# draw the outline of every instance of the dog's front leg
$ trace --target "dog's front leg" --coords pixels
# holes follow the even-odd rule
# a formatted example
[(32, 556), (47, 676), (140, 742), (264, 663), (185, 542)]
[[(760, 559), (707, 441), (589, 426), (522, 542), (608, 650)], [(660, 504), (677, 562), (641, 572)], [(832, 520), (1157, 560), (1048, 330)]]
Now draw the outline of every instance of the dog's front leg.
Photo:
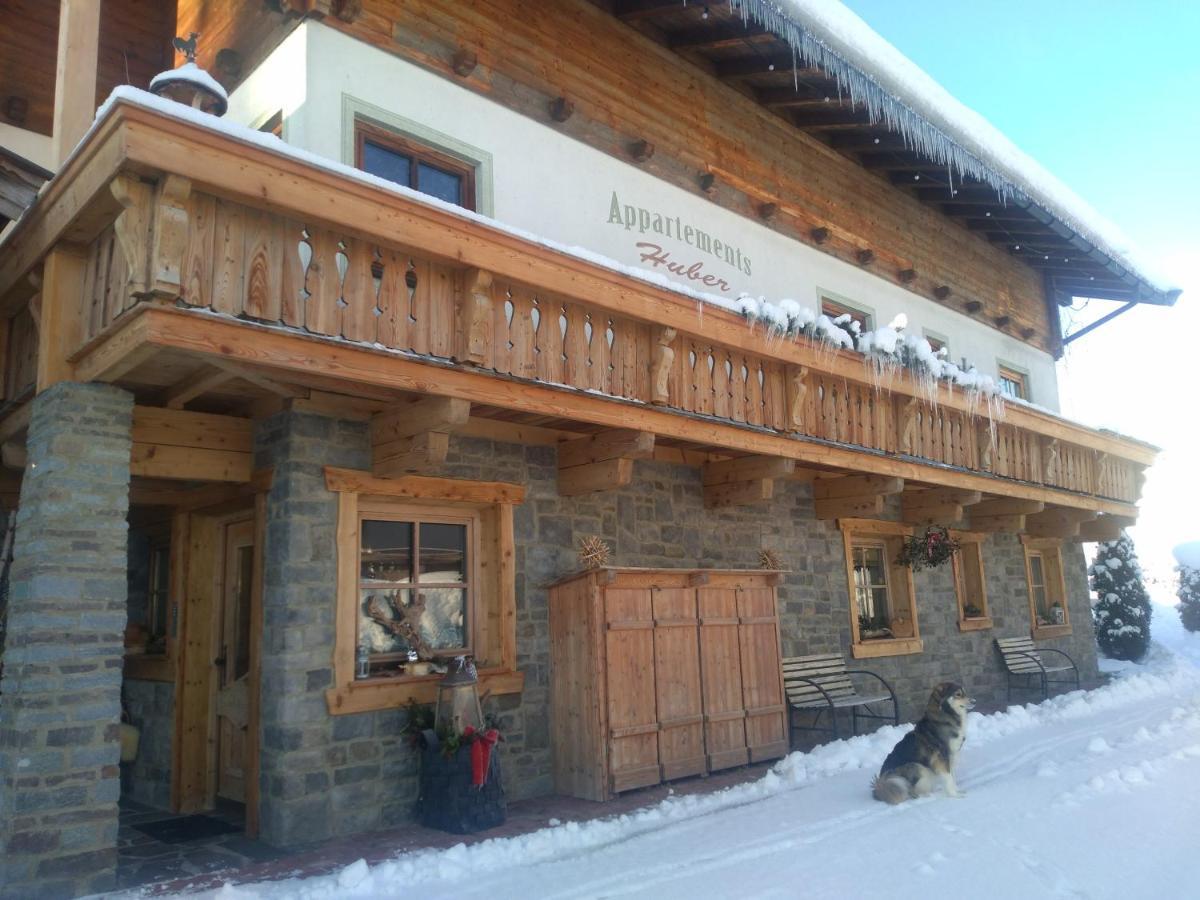
[(965, 793), (960, 791), (957, 787), (955, 779), (951, 772), (947, 772), (942, 775), (942, 783), (945, 794), (949, 797), (961, 799), (966, 797)]

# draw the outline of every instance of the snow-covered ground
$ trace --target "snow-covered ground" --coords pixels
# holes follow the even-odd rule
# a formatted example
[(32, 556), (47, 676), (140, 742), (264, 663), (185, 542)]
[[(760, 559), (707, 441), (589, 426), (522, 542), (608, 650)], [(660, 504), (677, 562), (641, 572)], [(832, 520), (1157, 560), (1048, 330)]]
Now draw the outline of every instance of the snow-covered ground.
[(937, 796), (890, 808), (870, 798), (868, 781), (905, 726), (791, 755), (760, 781), (706, 796), (677, 797), (636, 813), (586, 824), (562, 823), (524, 836), (407, 855), (371, 868), (360, 861), (335, 874), (301, 880), (225, 887), (202, 895), (211, 898), (474, 898), (718, 897), (957, 898), (1157, 898), (1200, 896), (1195, 880), (1196, 839), (1200, 815), (1200, 636), (1183, 632), (1169, 596), (1155, 602), (1152, 630), (1156, 644), (1145, 665), (1113, 664), (1114, 683), (1091, 693), (1076, 693), (986, 716), (973, 713), (957, 779), (965, 799)]

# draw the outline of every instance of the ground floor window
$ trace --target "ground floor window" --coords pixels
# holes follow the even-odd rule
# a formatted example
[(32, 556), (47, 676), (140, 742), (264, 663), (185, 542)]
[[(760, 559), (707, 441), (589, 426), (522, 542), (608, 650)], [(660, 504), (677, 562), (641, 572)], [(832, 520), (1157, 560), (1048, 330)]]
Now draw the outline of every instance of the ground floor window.
[(521, 690), (521, 676), (516, 670), (515, 573), (513, 537), (513, 506), (524, 499), (521, 485), (416, 476), (382, 479), (369, 473), (330, 467), (326, 471), (326, 486), (337, 495), (337, 585), (335, 605), (334, 687), (326, 694), (331, 714), (352, 713), (402, 706), (410, 700), (426, 703), (435, 698), (439, 671), (449, 657), (468, 654), (475, 658), (481, 677), (480, 692), (505, 693)]
[(961, 631), (980, 630), (992, 627), (984, 575), (984, 566), (982, 550), (985, 535), (968, 532), (954, 531), (951, 536), (959, 542), (960, 548), (952, 558), (953, 571), (959, 614), (959, 627)]
[(1071, 633), (1061, 550), (1061, 540), (1054, 538), (1033, 538), (1023, 536), (1032, 635), (1036, 638), (1048, 638)]
[(860, 519), (843, 519), (838, 521), (843, 533), (851, 617), (852, 654), (857, 658), (914, 653), (922, 651), (911, 571), (896, 562), (903, 538), (911, 533), (911, 527), (900, 523)]

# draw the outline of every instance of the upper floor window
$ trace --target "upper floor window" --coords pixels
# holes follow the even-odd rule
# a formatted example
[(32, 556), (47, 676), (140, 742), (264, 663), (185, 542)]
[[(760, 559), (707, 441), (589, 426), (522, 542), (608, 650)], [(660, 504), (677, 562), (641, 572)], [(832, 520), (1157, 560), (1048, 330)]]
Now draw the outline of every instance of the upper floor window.
[(944, 355), (948, 356), (948, 344), (947, 339), (942, 336), (927, 330), (923, 332), (923, 336), (930, 346), (931, 350), (936, 354), (946, 351)]
[(1008, 366), (1000, 365), (998, 371), (998, 379), (1001, 392), (1010, 397), (1026, 400), (1030, 399), (1029, 387), (1027, 374)]
[(833, 298), (826, 295), (821, 295), (821, 313), (826, 316), (845, 331), (853, 338), (864, 332), (870, 331), (873, 327), (871, 313), (855, 307), (842, 300)]
[(469, 164), (428, 145), (369, 124), (358, 122), (355, 127), (356, 165), (359, 169), (467, 209), (475, 210), (475, 168)]

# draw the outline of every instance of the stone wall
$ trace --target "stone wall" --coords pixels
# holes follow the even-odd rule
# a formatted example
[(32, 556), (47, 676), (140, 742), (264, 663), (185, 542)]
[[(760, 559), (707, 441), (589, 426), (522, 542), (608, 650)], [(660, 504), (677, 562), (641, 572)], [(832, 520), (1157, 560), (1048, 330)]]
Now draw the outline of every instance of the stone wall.
[(172, 736), (174, 728), (174, 687), (173, 683), (125, 678), (122, 695), (125, 708), (130, 716), (130, 723), (140, 730), (137, 758), (131, 763), (122, 765), (122, 794), (147, 805), (167, 810), (170, 806), (172, 754)]
[(120, 696), (126, 611), (127, 525), (132, 395), (110, 386), (58, 383), (34, 398), (28, 438), (28, 464), (21, 487), (0, 695), (0, 898), (30, 898), (87, 894), (112, 888), (116, 856)]
[[(549, 700), (548, 583), (578, 567), (576, 545), (583, 535), (598, 534), (611, 544), (615, 566), (756, 568), (760, 548), (774, 549), (790, 570), (779, 592), (784, 654), (843, 652), (849, 659), (850, 619), (841, 534), (834, 523), (815, 520), (809, 485), (779, 481), (771, 504), (725, 510), (705, 510), (698, 468), (655, 461), (636, 462), (634, 483), (623, 490), (575, 497), (559, 497), (554, 449), (455, 437), (443, 475), (458, 478), (515, 482), (527, 486), (526, 501), (514, 511), (518, 665), (525, 675), (524, 694), (489, 700), (507, 738), (500, 746), (506, 789), (511, 799), (552, 793)], [(275, 465), (275, 478), (269, 502), (263, 674), (263, 836), (277, 843), (294, 843), (395, 824), (410, 818), (416, 794), (416, 758), (402, 735), (406, 714), (394, 711), (330, 717), (324, 695), (332, 683), (335, 497), (324, 488), (323, 464), (365, 468), (369, 459), (366, 429), (363, 424), (289, 413), (264, 422), (257, 437), (257, 465)], [(1014, 536), (998, 535), (988, 539), (983, 552), (993, 630), (963, 633), (957, 628), (957, 604), (950, 567), (916, 574), (915, 587), (924, 653), (854, 662), (891, 680), (900, 698), (902, 719), (912, 719), (923, 707), (933, 683), (957, 679), (982, 701), (1003, 701), (1006, 682), (992, 638), (1030, 632), (1022, 547)], [(1080, 661), (1085, 679), (1096, 674), (1082, 553), (1072, 547), (1064, 552), (1075, 635), (1060, 642)]]

